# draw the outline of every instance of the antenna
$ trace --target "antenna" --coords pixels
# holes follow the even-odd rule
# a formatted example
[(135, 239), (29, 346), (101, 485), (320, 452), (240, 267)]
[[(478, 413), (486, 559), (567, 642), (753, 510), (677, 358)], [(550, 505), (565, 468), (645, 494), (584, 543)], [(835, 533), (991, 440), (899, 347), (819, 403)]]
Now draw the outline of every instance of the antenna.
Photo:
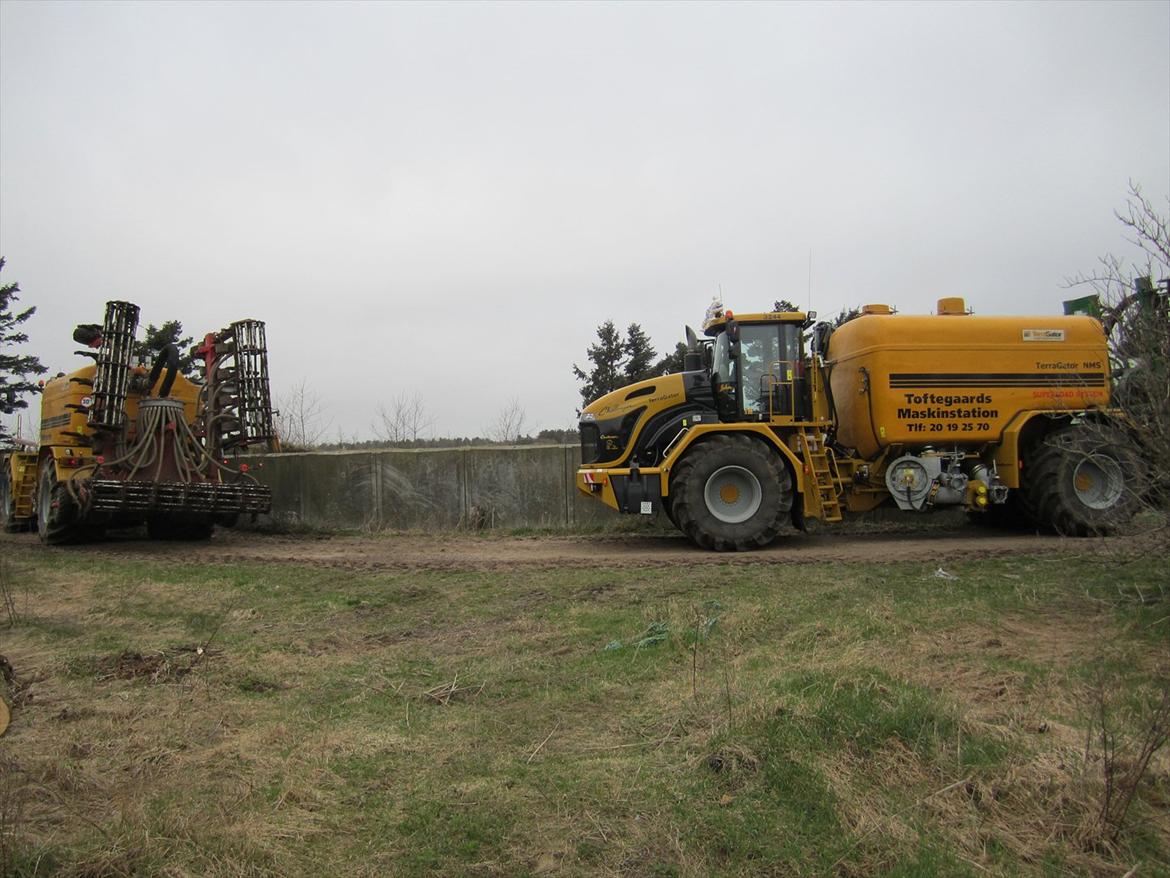
[(809, 248), (808, 267), (808, 309), (811, 309), (811, 290), (812, 268), (812, 247)]

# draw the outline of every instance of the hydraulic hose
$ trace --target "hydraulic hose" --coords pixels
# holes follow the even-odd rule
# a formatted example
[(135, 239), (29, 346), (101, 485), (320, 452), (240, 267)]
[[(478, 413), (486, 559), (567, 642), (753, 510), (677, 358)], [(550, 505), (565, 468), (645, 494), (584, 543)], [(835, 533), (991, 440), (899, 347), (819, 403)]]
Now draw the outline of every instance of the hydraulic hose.
[(866, 367), (863, 366), (859, 368), (859, 372), (863, 375), (863, 379), (861, 392), (865, 394), (867, 398), (867, 405), (870, 428), (878, 451), (884, 450), (886, 446), (882, 442), (879, 437), (876, 428), (873, 410), (873, 406), (872, 387), (870, 375)]
[(169, 343), (157, 352), (149, 377), (147, 387), (153, 387), (165, 365), (167, 373), (157, 395), (160, 398), (168, 396), (178, 373), (180, 355), (176, 345)]

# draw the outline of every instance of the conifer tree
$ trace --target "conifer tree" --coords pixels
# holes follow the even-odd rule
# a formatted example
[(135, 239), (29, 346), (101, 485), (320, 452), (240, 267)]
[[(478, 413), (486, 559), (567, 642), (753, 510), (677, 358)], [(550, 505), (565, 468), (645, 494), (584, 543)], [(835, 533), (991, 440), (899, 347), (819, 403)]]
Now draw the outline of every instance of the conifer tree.
[(625, 346), (612, 320), (608, 320), (597, 328), (598, 343), (589, 346), (587, 356), (592, 366), (588, 373), (574, 363), (573, 367), (574, 376), (584, 384), (580, 390), (583, 404), (587, 405), (596, 399), (627, 383), (623, 369), (625, 353)]
[[(28, 408), (27, 401), (20, 399), (21, 395), (36, 392), (40, 387), (29, 378), (47, 371), (36, 356), (18, 354), (12, 348), (28, 341), (28, 335), (17, 328), (36, 312), (36, 307), (30, 307), (22, 311), (14, 311), (12, 304), (18, 300), (19, 285), (15, 283), (0, 283), (0, 414), (9, 415), (20, 409)], [(4, 426), (0, 423), (0, 442), (9, 438)], [(4, 259), (0, 257), (0, 271), (4, 270)]]

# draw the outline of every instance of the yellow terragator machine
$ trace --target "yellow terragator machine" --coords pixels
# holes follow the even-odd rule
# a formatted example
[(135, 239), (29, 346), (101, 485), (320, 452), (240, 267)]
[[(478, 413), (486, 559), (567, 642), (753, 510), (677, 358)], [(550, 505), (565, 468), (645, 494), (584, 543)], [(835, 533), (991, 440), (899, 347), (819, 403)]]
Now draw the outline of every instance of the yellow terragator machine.
[(1102, 324), (1089, 316), (987, 317), (970, 314), (961, 298), (945, 298), (933, 315), (902, 315), (885, 305), (865, 305), (859, 316), (835, 328), (799, 311), (735, 314), (716, 301), (707, 311), (703, 341), (689, 328), (685, 371), (625, 386), (589, 404), (580, 415), (582, 462), (575, 479), (579, 490), (624, 513), (652, 514), (660, 509), (700, 547), (718, 550), (743, 550), (768, 544), (787, 526), (803, 527), (808, 519), (830, 522), (889, 503), (913, 512), (962, 506), (977, 520), (1082, 535), (1108, 532), (1133, 516), (1144, 485), (1142, 461), (1110, 401), (1110, 364)]
[(78, 326), (73, 338), (90, 349), (78, 352), (94, 362), (71, 374), (60, 374), (43, 385), (39, 447), (0, 455), (0, 523), (7, 532), (35, 527), (45, 544), (68, 543), (101, 535), (106, 528), (146, 524), (150, 537), (166, 539), (207, 539), (215, 524), (232, 525), (240, 514), (269, 512), (272, 494), (235, 457), (245, 450), (274, 450), (276, 442), (270, 396), (264, 323), (245, 319), (207, 336), (192, 353), (200, 367), (196, 381), (189, 380), (179, 371), (180, 353), (170, 344), (156, 354), (150, 369), (133, 361), (139, 307), (126, 301), (107, 302), (104, 323)]

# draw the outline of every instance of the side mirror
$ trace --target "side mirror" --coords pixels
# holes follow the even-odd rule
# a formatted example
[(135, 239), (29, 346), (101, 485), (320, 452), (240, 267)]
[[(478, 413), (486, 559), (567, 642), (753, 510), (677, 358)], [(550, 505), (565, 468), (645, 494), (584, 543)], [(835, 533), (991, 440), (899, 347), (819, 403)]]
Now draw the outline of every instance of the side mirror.
[(734, 343), (738, 343), (740, 339), (740, 327), (737, 321), (733, 320), (727, 321), (726, 330), (729, 340)]
[(833, 330), (832, 324), (825, 322), (821, 322), (814, 327), (812, 338), (812, 350), (823, 357), (827, 355), (829, 339)]

